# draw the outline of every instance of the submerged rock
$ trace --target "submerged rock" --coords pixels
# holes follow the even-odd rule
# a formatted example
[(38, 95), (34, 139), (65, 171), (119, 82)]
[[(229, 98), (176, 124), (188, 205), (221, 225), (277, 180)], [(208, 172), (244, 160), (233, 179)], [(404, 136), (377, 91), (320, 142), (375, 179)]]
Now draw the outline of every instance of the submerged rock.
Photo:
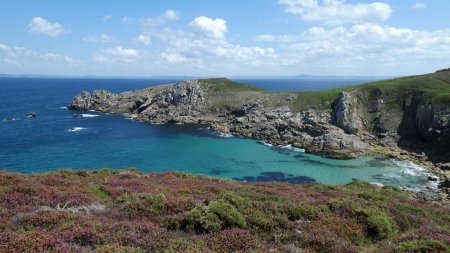
[(37, 116), (37, 113), (35, 112), (29, 112), (24, 115), (27, 117), (33, 117), (33, 118)]

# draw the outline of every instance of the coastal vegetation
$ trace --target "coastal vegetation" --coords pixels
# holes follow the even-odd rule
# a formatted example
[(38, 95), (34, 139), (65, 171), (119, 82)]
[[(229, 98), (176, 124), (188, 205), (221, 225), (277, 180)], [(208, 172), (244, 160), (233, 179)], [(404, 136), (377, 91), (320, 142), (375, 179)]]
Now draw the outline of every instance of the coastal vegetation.
[(357, 181), (341, 186), (310, 184), (299, 185), (283, 183), (246, 183), (176, 172), (160, 173), (141, 173), (134, 170), (114, 170), (105, 169), (94, 171), (62, 170), (40, 174), (23, 174), (0, 172), (0, 252), (269, 252), (450, 252), (450, 210), (439, 205), (414, 199), (408, 193), (392, 187), (380, 187)]

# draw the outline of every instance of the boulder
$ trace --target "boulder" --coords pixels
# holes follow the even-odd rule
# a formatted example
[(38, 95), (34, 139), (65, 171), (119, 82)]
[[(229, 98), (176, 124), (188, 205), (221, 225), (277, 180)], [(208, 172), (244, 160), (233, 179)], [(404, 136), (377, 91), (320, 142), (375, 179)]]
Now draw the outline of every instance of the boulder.
[(35, 112), (29, 112), (24, 115), (27, 117), (32, 117), (33, 118), (37, 116), (37, 113)]

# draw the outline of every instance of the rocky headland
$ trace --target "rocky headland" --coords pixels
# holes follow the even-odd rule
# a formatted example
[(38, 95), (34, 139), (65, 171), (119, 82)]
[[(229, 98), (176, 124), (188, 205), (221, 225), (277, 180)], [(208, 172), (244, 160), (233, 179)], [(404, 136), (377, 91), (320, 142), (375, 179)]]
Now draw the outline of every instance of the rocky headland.
[(175, 84), (157, 86), (144, 89), (115, 94), (105, 90), (96, 90), (91, 93), (84, 91), (73, 99), (67, 108), (75, 110), (95, 110), (99, 112), (125, 114), (134, 120), (158, 123), (194, 123), (207, 124), (214, 130), (241, 136), (256, 138), (275, 145), (289, 145), (302, 148), (311, 153), (319, 153), (333, 158), (348, 159), (372, 153), (382, 153), (396, 158), (411, 160), (425, 165), (441, 177), (441, 185), (444, 193), (448, 193), (450, 180), (450, 72), (440, 72), (432, 74), (395, 79), (339, 89), (313, 92), (271, 92), (259, 89), (247, 84), (238, 83), (225, 79), (206, 79), (182, 81)]

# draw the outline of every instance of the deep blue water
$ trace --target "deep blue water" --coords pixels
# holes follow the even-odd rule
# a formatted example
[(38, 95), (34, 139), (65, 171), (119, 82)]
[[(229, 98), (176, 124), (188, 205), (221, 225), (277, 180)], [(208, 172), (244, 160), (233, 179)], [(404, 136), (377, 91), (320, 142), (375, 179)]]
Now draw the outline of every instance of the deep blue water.
[[(161, 83), (172, 83), (178, 80), (160, 79), (149, 79), (49, 78), (0, 78), (0, 167), (7, 170), (28, 173), (47, 171), (62, 168), (85, 169), (133, 167), (143, 171), (162, 171), (175, 170), (250, 181), (269, 181), (276, 180), (297, 183), (314, 181), (323, 183), (336, 184), (346, 183), (355, 179), (423, 190), (427, 185), (427, 170), (406, 162), (397, 162), (381, 157), (364, 157), (353, 160), (335, 160), (278, 147), (270, 147), (255, 140), (225, 136), (219, 133), (215, 133), (200, 125), (156, 125), (131, 121), (120, 115), (107, 115), (94, 112), (81, 112), (87, 117), (73, 118), (73, 112), (64, 108), (74, 96), (83, 90), (106, 89), (117, 92), (142, 88)], [(337, 87), (333, 80), (322, 80), (312, 84), (305, 80), (298, 80), (296, 85), (292, 79), (282, 80), (248, 80), (244, 81), (273, 90), (307, 90), (314, 86), (319, 87)], [(37, 112), (37, 118), (26, 118), (25, 114), (31, 111)]]

